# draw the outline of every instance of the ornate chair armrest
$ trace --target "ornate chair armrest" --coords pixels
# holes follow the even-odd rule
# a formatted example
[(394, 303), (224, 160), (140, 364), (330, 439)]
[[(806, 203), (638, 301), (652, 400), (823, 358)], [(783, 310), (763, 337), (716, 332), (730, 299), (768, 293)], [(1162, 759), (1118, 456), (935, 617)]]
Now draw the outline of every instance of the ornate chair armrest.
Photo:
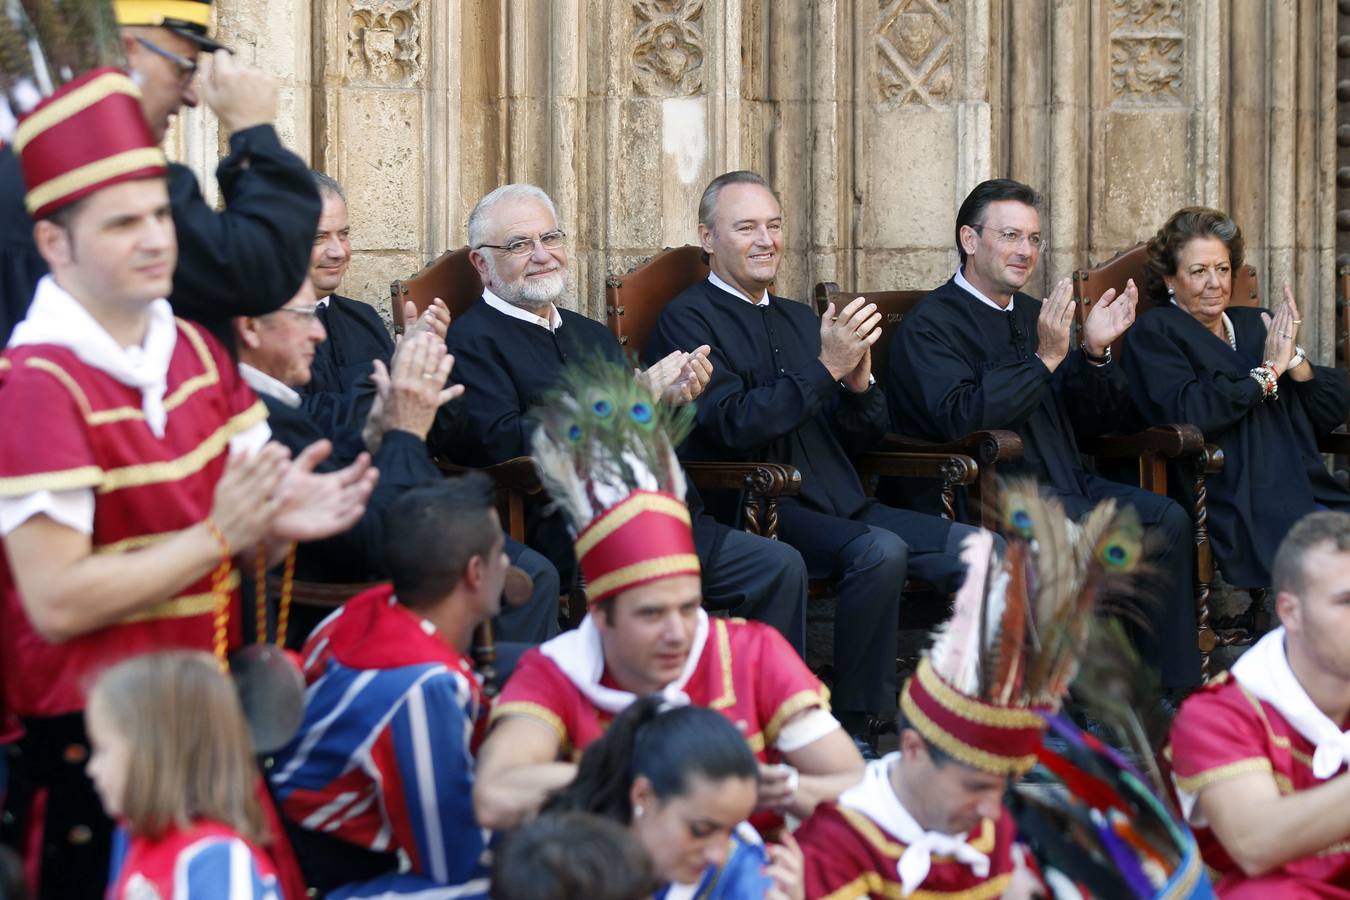
[(1156, 453), (1168, 458), (1182, 458), (1199, 456), (1205, 445), (1202, 432), (1192, 424), (1168, 424), (1156, 426), (1131, 434), (1113, 434), (1100, 436), (1082, 442), (1081, 449), (1091, 455), (1108, 458), (1133, 458), (1145, 453)]
[(936, 454), (963, 454), (974, 457), (981, 465), (992, 465), (1020, 460), (1023, 455), (1022, 439), (1015, 432), (1004, 430), (984, 430), (970, 433), (955, 441), (949, 442), (939, 442), (922, 440), (896, 433), (887, 434), (878, 449), (884, 451)]
[(1318, 436), (1318, 448), (1320, 452), (1341, 455), (1350, 455), (1350, 433), (1336, 432)]
[(938, 479), (949, 485), (966, 485), (974, 483), (979, 473), (979, 467), (974, 458), (964, 454), (935, 452), (930, 453), (874, 451), (860, 455), (853, 460), (861, 476), (913, 477)]
[(794, 466), (784, 464), (761, 462), (691, 462), (683, 463), (686, 473), (696, 486), (705, 490), (746, 490), (761, 497), (772, 498), (799, 495), (801, 488), (801, 474)]

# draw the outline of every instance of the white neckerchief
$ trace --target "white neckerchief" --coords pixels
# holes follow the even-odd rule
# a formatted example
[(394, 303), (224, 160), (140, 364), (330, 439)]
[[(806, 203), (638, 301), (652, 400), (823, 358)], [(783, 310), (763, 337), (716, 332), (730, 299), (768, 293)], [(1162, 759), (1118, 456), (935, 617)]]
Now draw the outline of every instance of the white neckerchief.
[(767, 288), (764, 292), (764, 296), (758, 301), (754, 300), (743, 291), (727, 283), (714, 272), (710, 271), (708, 278), (709, 283), (723, 291), (731, 294), (756, 306), (768, 306), (770, 301)]
[(256, 393), (266, 395), (291, 408), (298, 408), (302, 402), (302, 397), (298, 392), (269, 374), (241, 361), (238, 368), (242, 378)]
[(554, 333), (563, 324), (560, 314), (554, 304), (549, 304), (549, 317), (546, 319), (508, 302), (499, 297), (489, 289), (485, 287), (482, 296), (484, 301), (493, 308), (504, 314), (539, 326)]
[[(600, 633), (588, 613), (576, 629), (563, 633), (541, 645), (539, 650), (553, 661), (574, 686), (596, 707), (611, 714), (618, 714), (638, 698), (634, 693), (603, 686), (599, 683), (604, 672), (604, 656)], [(680, 705), (691, 702), (683, 690), (695, 671), (708, 637), (709, 623), (707, 612), (699, 608), (695, 633), (686, 664), (677, 679), (665, 687), (660, 693), (669, 702)]]
[(1268, 633), (1238, 659), (1231, 669), (1234, 680), (1251, 694), (1274, 707), (1295, 730), (1316, 747), (1311, 767), (1315, 777), (1324, 780), (1336, 774), (1350, 759), (1350, 732), (1344, 732), (1318, 708), (1309, 697), (1290, 667), (1284, 644), (1285, 630), (1282, 626)]
[(902, 805), (890, 780), (890, 768), (901, 763), (901, 753), (893, 752), (880, 759), (868, 762), (862, 781), (841, 794), (838, 801), (839, 806), (852, 809), (866, 816), (906, 846), (897, 864), (897, 874), (901, 882), (903, 896), (907, 896), (922, 884), (929, 873), (933, 854), (950, 856), (970, 868), (977, 877), (984, 878), (988, 876), (990, 865), (989, 857), (969, 844), (965, 835), (953, 835), (925, 830)]
[(1008, 304), (1005, 308), (999, 305), (970, 283), (963, 273), (963, 269), (959, 267), (954, 276), (954, 280), (957, 286), (962, 288), (984, 304), (1001, 312), (1012, 313), (1015, 303), (1015, 296), (1011, 296)]
[(122, 347), (97, 321), (81, 303), (57, 284), (50, 274), (39, 281), (27, 314), (14, 331), (9, 342), (10, 347), (39, 344), (52, 344), (70, 349), (84, 363), (105, 373), (119, 382), (139, 390), (142, 396), (142, 409), (148, 426), (157, 438), (163, 438), (167, 416), (163, 401), (167, 386), (168, 370), (177, 339), (177, 328), (171, 307), (166, 299), (153, 300), (147, 307), (147, 330), (141, 346)]

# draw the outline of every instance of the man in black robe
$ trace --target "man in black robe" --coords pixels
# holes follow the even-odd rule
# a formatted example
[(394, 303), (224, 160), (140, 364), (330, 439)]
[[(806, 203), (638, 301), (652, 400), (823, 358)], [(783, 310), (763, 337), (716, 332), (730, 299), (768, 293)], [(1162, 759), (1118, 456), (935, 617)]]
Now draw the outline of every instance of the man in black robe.
[(999, 474), (1032, 476), (1058, 495), (1071, 515), (1079, 515), (1109, 496), (1135, 508), (1149, 532), (1146, 548), (1167, 586), (1144, 611), (1153, 626), (1138, 637), (1146, 659), (1160, 670), (1163, 687), (1183, 690), (1199, 683), (1199, 664), (1192, 583), (1191, 523), (1184, 510), (1167, 498), (1101, 477), (1084, 469), (1075, 438), (1119, 430), (1131, 411), (1126, 377), (1111, 357), (1110, 345), (1133, 321), (1137, 290), (1132, 283), (1120, 297), (1109, 291), (1084, 321), (1082, 347), (1070, 347), (1074, 310), (1071, 281), (1063, 279), (1044, 303), (1020, 291), (1032, 275), (1041, 247), (1038, 194), (1029, 187), (1009, 179), (982, 182), (965, 200), (957, 215), (956, 238), (962, 264), (951, 280), (924, 298), (901, 323), (892, 341), (885, 386), (897, 430), (919, 438), (950, 442), (974, 430), (1005, 429), (1019, 433), (1026, 451), (1022, 463)]
[[(457, 428), (439, 426), (431, 438), (433, 449), (460, 463), (482, 467), (530, 454), (533, 425), (528, 414), (556, 384), (563, 365), (597, 358), (626, 363), (622, 348), (604, 325), (555, 305), (565, 288), (567, 253), (551, 199), (533, 185), (506, 185), (481, 199), (469, 219), (470, 256), (485, 286), (483, 300), (458, 316), (448, 331), (447, 343), (456, 360), (455, 378), (467, 387), (463, 420)], [(802, 654), (805, 642), (806, 573), (801, 558), (791, 547), (724, 526), (702, 513), (702, 503), (691, 483), (687, 495), (702, 572), (704, 605), (775, 626)], [(703, 355), (680, 349), (640, 375), (667, 402), (690, 402), (707, 382), (707, 364)], [(534, 504), (529, 510), (528, 542), (557, 565), (565, 587), (576, 583), (576, 564), (572, 541), (561, 515)]]
[(861, 734), (868, 716), (895, 711), (898, 687), (896, 670), (898, 611), (906, 576), (918, 577), (948, 591), (955, 588), (965, 568), (958, 557), (960, 542), (975, 529), (936, 517), (884, 506), (866, 496), (849, 454), (868, 448), (888, 430), (886, 402), (871, 373), (870, 348), (880, 335), (876, 306), (856, 301), (819, 319), (806, 305), (771, 295), (768, 289), (777, 275), (783, 245), (781, 208), (766, 182), (752, 172), (731, 172), (712, 181), (700, 205), (699, 237), (713, 269), (709, 278), (688, 288), (664, 309), (650, 337), (646, 351), (655, 358), (673, 348), (711, 344), (712, 379), (698, 405), (697, 426), (681, 451), (689, 459), (762, 460), (790, 464), (802, 471), (801, 496), (780, 500), (779, 538), (800, 551), (812, 576), (838, 578), (832, 708), (850, 733)]
[[(273, 125), (277, 109), (277, 82), (259, 70), (237, 61), (207, 34), (211, 0), (142, 0), (115, 4), (130, 73), (140, 86), (142, 107), (155, 138), (162, 140), (172, 118), (183, 106), (196, 107), (201, 97), (219, 118), (222, 131), (229, 133), (230, 153), (218, 164), (217, 179), (225, 207), (218, 213), (204, 200), (193, 172), (181, 164), (169, 163), (168, 188), (179, 251), (170, 300), (177, 314), (202, 323), (230, 346), (229, 318), (241, 315), (261, 315), (278, 308), (295, 294), (305, 276), (320, 202), (304, 161), (283, 147)], [(0, 150), (0, 337), (4, 342), (26, 313), (38, 280), (48, 272), (33, 240), (33, 222), (24, 204), (25, 186), (17, 157), (8, 145)], [(213, 53), (209, 74), (197, 79), (195, 59), (203, 52)]]
[[(408, 489), (443, 477), (431, 459), (425, 441), (438, 410), (463, 393), (463, 386), (446, 386), (454, 361), (446, 353), (441, 335), (433, 328), (413, 328), (388, 363), (373, 364), (375, 399), (364, 430), (364, 441), (381, 476), (360, 521), (345, 533), (298, 547), (295, 576), (303, 580), (331, 583), (378, 581), (392, 577), (382, 551), (385, 512)], [(273, 437), (297, 453), (331, 435), (304, 410), (300, 390), (310, 378), (312, 354), (325, 337), (313, 288), (307, 279), (299, 293), (276, 312), (260, 317), (243, 317), (233, 320), (242, 376), (267, 405)], [(534, 589), (528, 602), (503, 609), (493, 621), (497, 640), (537, 644), (557, 633), (557, 571), (539, 554), (508, 538), (505, 549), (512, 564), (534, 580)], [(310, 610), (296, 609), (292, 614), (296, 628), (288, 637), (297, 647), (319, 619)], [(320, 470), (343, 467), (350, 461), (336, 443), (334, 453), (320, 464)]]

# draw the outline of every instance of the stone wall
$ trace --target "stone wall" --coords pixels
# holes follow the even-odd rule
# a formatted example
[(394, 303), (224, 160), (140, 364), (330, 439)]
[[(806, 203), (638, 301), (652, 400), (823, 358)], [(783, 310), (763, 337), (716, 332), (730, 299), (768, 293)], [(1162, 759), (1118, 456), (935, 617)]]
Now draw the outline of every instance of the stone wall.
[[(1268, 297), (1287, 279), (1309, 312), (1305, 344), (1321, 359), (1330, 358), (1333, 317), (1336, 4), (1331, 0), (218, 0), (220, 30), (242, 53), (279, 75), (284, 86), (281, 133), (300, 153), (347, 184), (356, 254), (344, 292), (387, 307), (387, 284), (463, 241), (466, 216), (477, 196), (507, 180), (534, 180), (553, 194), (572, 244), (573, 308), (600, 316), (605, 279), (665, 246), (693, 241), (698, 194), (710, 177), (731, 168), (757, 168), (779, 188), (786, 212), (788, 249), (778, 289), (801, 298), (821, 279), (863, 289), (928, 287), (948, 277), (956, 262), (951, 227), (960, 198), (984, 177), (1007, 175), (1030, 181), (1049, 198), (1043, 221), (1049, 243), (1035, 286), (1135, 244), (1181, 204), (1202, 203), (1229, 208), (1239, 219)], [(221, 146), (209, 114), (189, 113), (174, 137), (179, 156), (206, 171)]]

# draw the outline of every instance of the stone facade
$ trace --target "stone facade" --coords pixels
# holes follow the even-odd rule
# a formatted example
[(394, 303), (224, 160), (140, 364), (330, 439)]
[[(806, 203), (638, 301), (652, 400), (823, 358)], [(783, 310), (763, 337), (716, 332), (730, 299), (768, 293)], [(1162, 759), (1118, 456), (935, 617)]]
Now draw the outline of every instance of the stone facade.
[[(961, 197), (983, 178), (1004, 174), (1031, 182), (1048, 196), (1043, 218), (1048, 243), (1035, 286), (1135, 244), (1181, 204), (1200, 203), (1228, 208), (1239, 220), (1267, 296), (1287, 279), (1306, 309), (1305, 344), (1320, 360), (1331, 356), (1334, 278), (1336, 3), (1331, 0), (217, 0), (220, 31), (245, 57), (279, 75), (284, 86), (280, 130), (298, 152), (345, 183), (352, 205), (355, 258), (343, 292), (387, 308), (387, 283), (464, 241), (467, 213), (478, 196), (505, 180), (533, 180), (554, 195), (572, 244), (572, 307), (599, 317), (606, 278), (664, 247), (693, 241), (698, 194), (710, 177), (732, 168), (757, 168), (780, 189), (787, 219), (788, 250), (778, 289), (802, 298), (822, 279), (861, 289), (929, 287), (948, 277), (956, 263), (951, 225)], [(188, 113), (174, 136), (178, 156), (207, 172), (220, 148), (209, 113)]]

